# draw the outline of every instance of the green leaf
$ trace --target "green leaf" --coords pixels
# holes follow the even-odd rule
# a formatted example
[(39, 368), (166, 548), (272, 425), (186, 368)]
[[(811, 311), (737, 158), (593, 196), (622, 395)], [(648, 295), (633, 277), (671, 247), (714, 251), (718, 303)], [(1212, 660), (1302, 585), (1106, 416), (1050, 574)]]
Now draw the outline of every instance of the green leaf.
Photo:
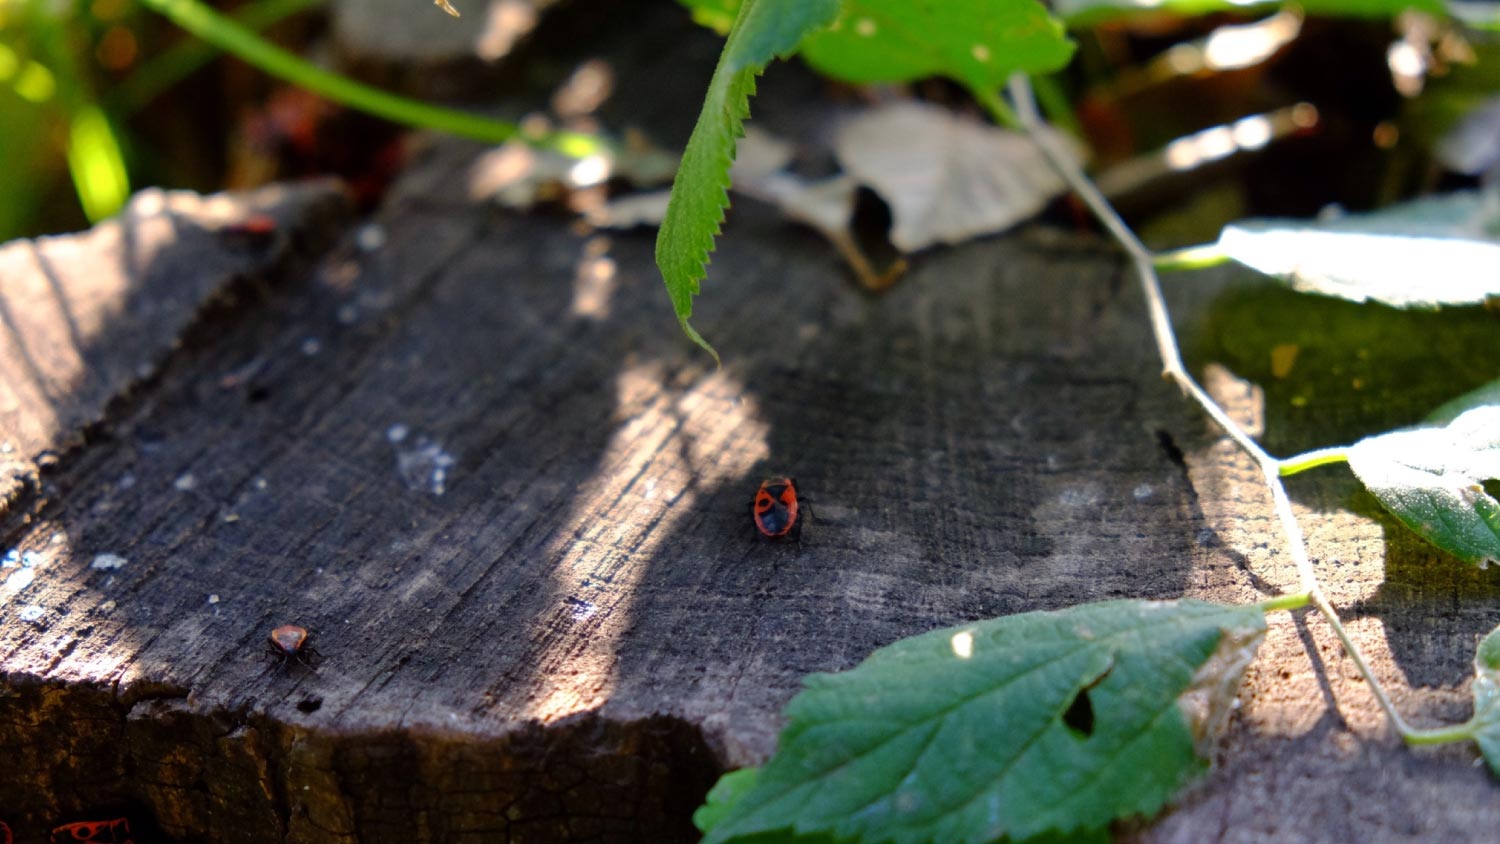
[(129, 198), (130, 190), (128, 175), (121, 147), (109, 120), (98, 106), (86, 102), (73, 113), (69, 129), (68, 162), (75, 187), (86, 215), (91, 222), (97, 222), (115, 214)]
[(726, 35), (732, 27), (740, 6), (740, 0), (678, 0), (681, 4), (690, 10), (694, 21), (717, 32), (721, 36)]
[(1470, 723), (1474, 726), (1473, 736), (1492, 773), (1500, 777), (1500, 628), (1495, 628), (1478, 645), (1474, 662), (1476, 674), (1472, 687), (1474, 699), (1474, 714)]
[(1204, 751), (1210, 730), (1228, 710), (1240, 676), (1265, 632), (1261, 610), (1185, 600), (1178, 602), (1119, 601), (1013, 616), (931, 632), (884, 647), (848, 673), (812, 676), (786, 710), (789, 721), (776, 753), (745, 793), (704, 839), (711, 844), (777, 832), (899, 844), (979, 844), (1007, 836), (1016, 842), (1043, 835), (1054, 841), (1077, 829), (1089, 841), (1114, 818), (1155, 813), (1178, 788), (1205, 768)]
[(909, 81), (931, 76), (947, 76), (977, 90), (995, 91), (1015, 72), (1042, 73), (1060, 69), (1070, 61), (1074, 47), (1059, 22), (1037, 0), (947, 0), (917, 3), (906, 0), (845, 0), (842, 13), (831, 27), (808, 37), (803, 46), (803, 57), (819, 71), (846, 81), (861, 83)]
[(743, 134), (743, 122), (749, 112), (748, 101), (755, 89), (755, 78), (773, 58), (790, 54), (807, 33), (830, 23), (838, 9), (838, 0), (744, 0), (712, 78), (704, 105), (682, 158), (656, 245), (656, 258), (683, 331), (718, 360), (714, 349), (689, 325), (693, 298), (697, 294), (728, 204), (729, 169), (733, 161), (736, 139)]
[(1439, 408), (1432, 417), (1447, 424), (1402, 430), (1364, 439), (1347, 451), (1350, 467), (1369, 490), (1406, 526), (1439, 548), (1482, 568), (1500, 558), (1500, 503), (1483, 488), (1483, 481), (1500, 478), (1500, 387), (1493, 383)]
[[(1091, 25), (1132, 14), (1169, 12), (1186, 16), (1225, 12), (1241, 15), (1291, 4), (1238, 0), (1054, 0), (1054, 10), (1072, 26)], [(1295, 5), (1309, 14), (1325, 16), (1364, 17), (1393, 17), (1403, 10), (1414, 9), (1442, 15), (1445, 7), (1441, 0), (1304, 0)]]
[(1222, 253), (1257, 270), (1288, 282), (1295, 289), (1359, 301), (1374, 300), (1398, 307), (1436, 307), (1442, 305), (1478, 304), (1500, 295), (1500, 224), (1500, 194), (1466, 191), (1415, 200), (1372, 213), (1347, 215), (1330, 221), (1245, 220), (1225, 227), (1218, 245)]
[[(746, 768), (724, 774), (707, 795), (705, 804), (694, 812), (693, 821), (700, 832), (707, 834), (723, 820), (738, 801), (753, 788), (758, 779), (761, 768)], [(1106, 827), (1069, 834), (1049, 833), (1011, 844), (1108, 844), (1112, 839)], [(799, 836), (787, 829), (735, 839), (748, 844), (832, 844), (836, 840), (826, 835)]]
[(720, 823), (736, 802), (756, 784), (760, 768), (745, 768), (724, 774), (707, 794), (705, 804), (694, 812), (693, 823), (703, 833), (707, 833)]

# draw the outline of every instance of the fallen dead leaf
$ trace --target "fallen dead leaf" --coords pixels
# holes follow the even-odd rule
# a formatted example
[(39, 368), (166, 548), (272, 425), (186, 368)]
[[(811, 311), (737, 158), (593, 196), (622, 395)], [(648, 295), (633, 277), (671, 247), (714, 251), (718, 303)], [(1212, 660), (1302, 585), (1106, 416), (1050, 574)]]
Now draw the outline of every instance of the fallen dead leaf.
[(850, 177), (875, 191), (890, 206), (892, 217), (891, 242), (904, 253), (911, 253), (938, 243), (951, 244), (1004, 230), (1035, 215), (1066, 186), (1025, 134), (991, 126), (932, 105), (911, 101), (901, 101), (880, 106), (854, 117), (837, 130), (834, 153)]

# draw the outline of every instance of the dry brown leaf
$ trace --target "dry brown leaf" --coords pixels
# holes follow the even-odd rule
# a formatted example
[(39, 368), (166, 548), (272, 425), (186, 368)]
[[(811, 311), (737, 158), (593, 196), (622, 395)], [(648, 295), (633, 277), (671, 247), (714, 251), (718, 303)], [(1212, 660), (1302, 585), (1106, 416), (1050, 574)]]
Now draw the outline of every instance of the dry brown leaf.
[(938, 243), (952, 244), (1004, 230), (1035, 215), (1066, 186), (1025, 135), (978, 122), (936, 106), (906, 101), (879, 106), (852, 119), (838, 129), (834, 152), (850, 177), (874, 190), (890, 206), (892, 218), (891, 242), (903, 252), (910, 253)]
[(738, 143), (735, 163), (731, 171), (732, 187), (735, 191), (774, 205), (790, 219), (803, 223), (817, 230), (831, 242), (850, 266), (862, 286), (875, 293), (889, 287), (906, 269), (906, 261), (900, 260), (883, 272), (876, 271), (859, 246), (851, 230), (858, 184), (845, 174), (811, 183), (784, 170), (793, 158), (793, 145), (765, 131), (751, 127)]

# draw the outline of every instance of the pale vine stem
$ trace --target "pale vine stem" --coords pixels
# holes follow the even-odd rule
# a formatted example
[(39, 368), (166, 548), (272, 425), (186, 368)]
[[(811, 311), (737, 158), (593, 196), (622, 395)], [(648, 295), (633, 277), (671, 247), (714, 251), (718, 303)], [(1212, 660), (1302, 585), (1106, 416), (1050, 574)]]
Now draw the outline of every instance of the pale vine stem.
[[(1268, 487), (1307, 601), (1324, 616), (1386, 715), (1405, 741), (1430, 740), (1446, 732), (1461, 740), (1460, 729), (1426, 731), (1413, 729), (1401, 716), (1321, 589), (1307, 552), (1305, 539), (1281, 480), (1284, 467), (1298, 470), (1341, 460), (1344, 452), (1336, 448), (1301, 456), (1285, 463), (1270, 455), (1210, 397), (1192, 377), (1183, 363), (1156, 270), (1156, 258), (1122, 219), (1040, 117), (1030, 84), (1025, 74), (1012, 75), (1008, 88), (1018, 121), (1068, 186), (1079, 196), (1130, 257), (1138, 275), (1149, 312), (1152, 330), (1163, 366), (1163, 376), (1177, 384), (1243, 450), (1257, 463)], [(1002, 114), (1003, 99), (995, 92), (977, 91), (978, 100), (993, 114)]]

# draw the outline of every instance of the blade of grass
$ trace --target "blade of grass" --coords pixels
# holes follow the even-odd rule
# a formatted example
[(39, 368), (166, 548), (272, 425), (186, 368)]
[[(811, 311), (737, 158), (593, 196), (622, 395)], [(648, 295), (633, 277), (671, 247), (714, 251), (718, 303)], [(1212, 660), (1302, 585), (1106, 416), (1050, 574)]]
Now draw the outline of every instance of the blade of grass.
[(68, 23), (39, 0), (28, 0), (22, 25), (31, 45), (38, 53), (41, 62), (31, 62), (51, 75), (56, 98), (48, 96), (44, 102), (62, 112), (68, 126), (67, 164), (82, 208), (90, 222), (97, 222), (112, 215), (122, 207), (130, 195), (130, 183), (122, 145), (105, 111), (100, 107), (74, 52), (70, 49)]
[[(165, 16), (188, 31), (263, 71), (345, 105), (404, 125), (435, 130), (487, 143), (500, 143), (521, 136), (516, 124), (462, 111), (435, 106), (386, 92), (316, 66), (263, 39), (245, 27), (195, 0), (141, 0), (145, 6)], [(576, 132), (557, 132), (536, 140), (536, 144), (577, 158), (603, 151), (606, 143), (600, 138)]]
[(120, 143), (103, 110), (92, 102), (77, 108), (70, 121), (67, 157), (70, 172), (82, 206), (89, 220), (96, 223), (116, 213), (130, 196), (130, 184)]

